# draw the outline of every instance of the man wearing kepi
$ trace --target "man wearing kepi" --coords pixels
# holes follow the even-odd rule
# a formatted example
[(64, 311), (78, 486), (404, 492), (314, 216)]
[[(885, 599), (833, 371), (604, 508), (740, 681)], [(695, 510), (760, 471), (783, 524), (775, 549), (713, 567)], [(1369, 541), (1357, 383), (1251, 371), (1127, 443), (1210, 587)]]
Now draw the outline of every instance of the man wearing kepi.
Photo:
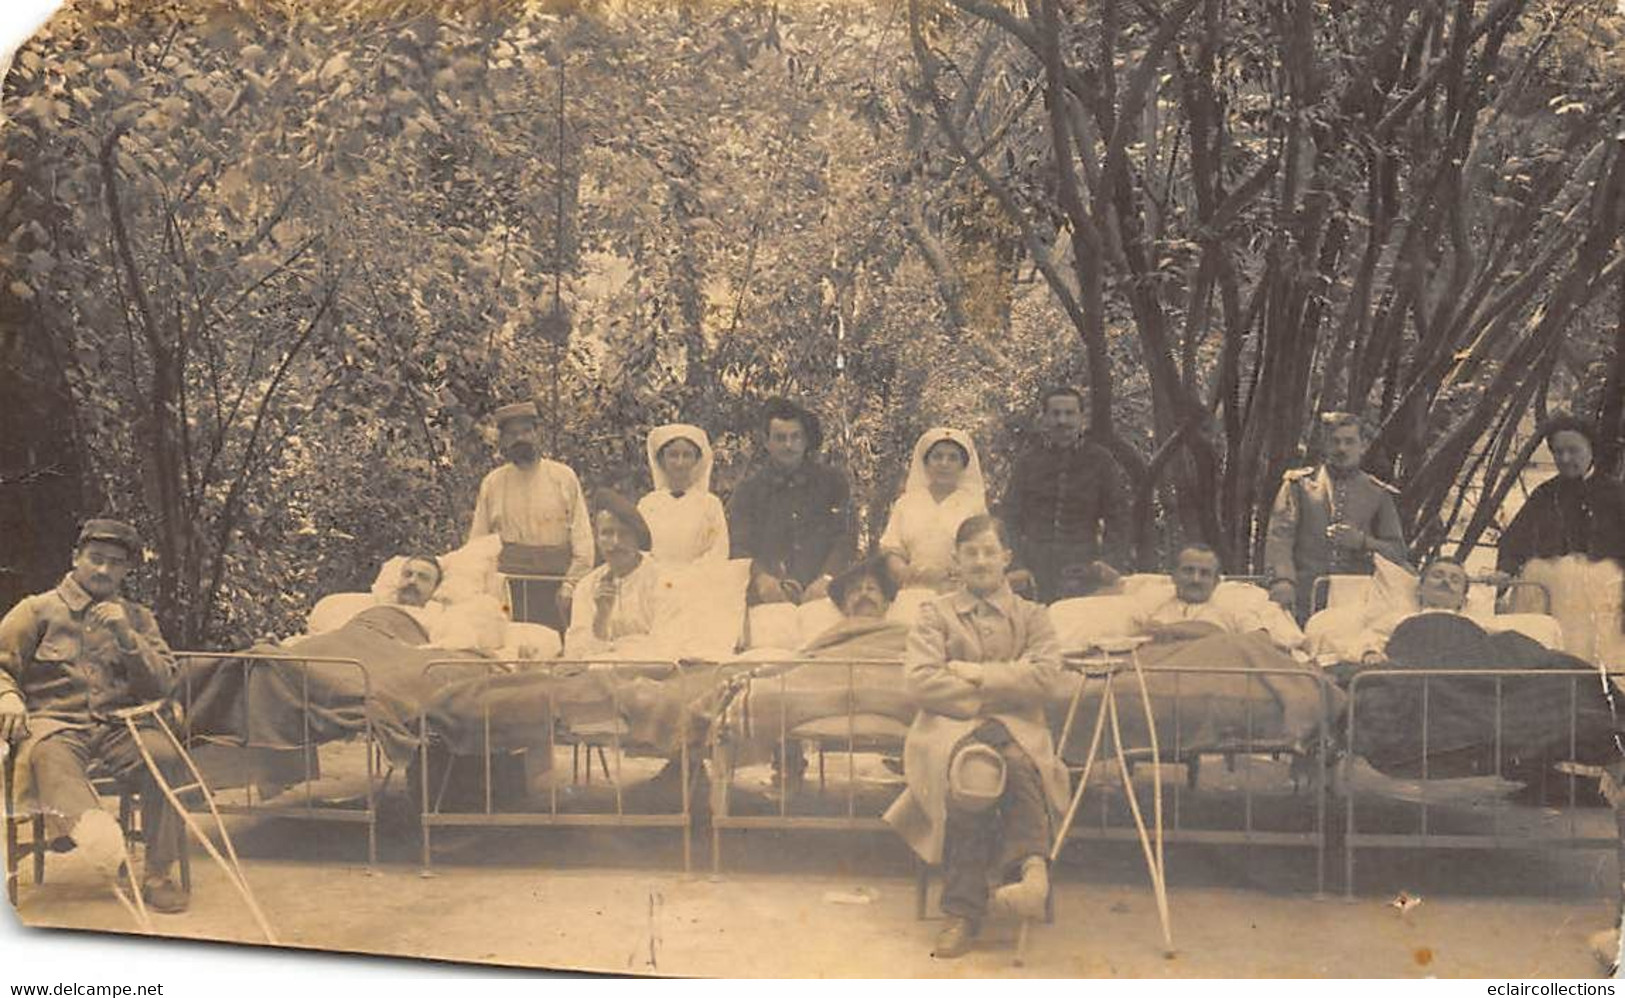
[(1069, 595), (1081, 595), (1080, 575), (1091, 562), (1102, 560), (1119, 570), (1129, 570), (1132, 525), (1129, 494), (1115, 459), (1104, 447), (1085, 439), (1082, 397), (1074, 388), (1049, 389), (1041, 398), (1040, 439), (1017, 459), (1000, 512), (1014, 532), (1016, 569), (1011, 582), (1046, 604)]
[(568, 602), (573, 585), (592, 567), (594, 556), (592, 524), (577, 474), (564, 464), (540, 457), (539, 416), (533, 401), (502, 406), (494, 413), (498, 428), (498, 449), (509, 462), (489, 473), (481, 483), (468, 540), (496, 533), (503, 540), (497, 570), (505, 576), (564, 576), (565, 582), (513, 580), (507, 596), (512, 598), (512, 618), (518, 622), (538, 623), (564, 631), (560, 602)]
[(845, 473), (815, 458), (821, 442), (820, 424), (813, 414), (784, 399), (773, 399), (766, 404), (761, 422), (767, 461), (737, 488), (727, 508), (732, 557), (752, 559), (750, 599), (754, 603), (800, 603), (825, 597), (831, 579), (852, 561), (855, 546), (850, 486)]
[(932, 953), (943, 960), (967, 953), (987, 915), (1042, 916), (1049, 891), (1047, 862), (1055, 820), (1068, 803), (1068, 774), (1055, 749), (1045, 715), (1045, 703), (1060, 692), (1059, 646), (1045, 608), (1014, 595), (1005, 576), (1012, 558), (1003, 523), (985, 514), (965, 519), (955, 537), (955, 557), (962, 587), (923, 605), (909, 638), (904, 663), (907, 688), (920, 709), (904, 742), (906, 790), (884, 816), (925, 862), (944, 865), (942, 909), (948, 917)]
[[(119, 595), (126, 575), (141, 557), (142, 543), (133, 527), (116, 520), (92, 519), (82, 527), (70, 572), (54, 590), (23, 599), (0, 622), (0, 734), (30, 767), (33, 795), (53, 844), (82, 850), (95, 868), (112, 879), (124, 858), (121, 832), (115, 819), (103, 808), (86, 775), (91, 762), (117, 779), (132, 781), (140, 791), (146, 855), (141, 887), (148, 908), (169, 914), (186, 910), (189, 896), (169, 876), (180, 849), (181, 821), (156, 785), (127, 726), (115, 713), (167, 695), (175, 671), (174, 660), (149, 609)], [(141, 740), (173, 787), (184, 780), (185, 766), (166, 737), (151, 736)]]
[(1366, 424), (1352, 413), (1327, 413), (1322, 416), (1321, 438), (1324, 461), (1320, 466), (1287, 471), (1270, 515), (1265, 550), (1272, 599), (1294, 613), (1302, 625), (1312, 612), (1314, 579), (1335, 574), (1373, 574), (1375, 553), (1399, 565), (1408, 564), (1401, 524), (1394, 498), (1397, 490), (1360, 469), (1371, 440)]

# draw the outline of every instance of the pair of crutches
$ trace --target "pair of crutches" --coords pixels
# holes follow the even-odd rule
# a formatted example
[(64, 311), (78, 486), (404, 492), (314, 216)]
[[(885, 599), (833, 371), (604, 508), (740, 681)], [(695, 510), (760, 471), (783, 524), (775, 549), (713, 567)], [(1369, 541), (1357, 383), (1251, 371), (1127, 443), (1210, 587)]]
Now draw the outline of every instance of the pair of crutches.
[[(1092, 679), (1100, 682), (1100, 702), (1088, 751), (1067, 811), (1057, 831), (1048, 855), (1051, 868), (1057, 862), (1090, 782), (1096, 760), (1100, 755), (1106, 728), (1110, 726), (1114, 753), (1146, 863), (1161, 925), (1165, 957), (1172, 958), (1174, 953), (1166, 891), (1163, 841), (1162, 784), (1158, 735), (1146, 680), (1136, 650), (1146, 639), (1134, 638), (1110, 646), (1100, 645), (1099, 654), (1066, 658), (1065, 667), (1078, 673), (1078, 684), (1072, 695), (1056, 753), (1063, 756), (1070, 738), (1082, 696)], [(1122, 735), (1115, 693), (1115, 680), (1126, 665), (1131, 668), (1138, 685), (1150, 743), (1153, 779), (1153, 804), (1152, 827), (1148, 829), (1136, 795)], [(1033, 918), (1023, 918), (1019, 927), (1014, 964), (1022, 967)]]
[[(194, 761), (164, 716), (165, 703), (160, 701), (118, 712), (117, 717), (123, 721), (156, 787), (191, 834), (222, 869), (243, 900), (268, 944), (277, 945), (276, 937), (246, 880), (241, 865), (213, 796)], [(179, 787), (172, 787), (143, 739), (145, 732), (139, 722), (148, 719), (187, 767), (192, 782)], [(140, 890), (134, 882), (134, 867), (125, 846), (124, 867), (132, 872), (130, 899), (115, 881), (113, 891), (120, 902), (134, 917), (145, 933), (154, 933)], [(224, 854), (180, 800), (180, 795), (193, 790), (200, 791), (223, 848)]]

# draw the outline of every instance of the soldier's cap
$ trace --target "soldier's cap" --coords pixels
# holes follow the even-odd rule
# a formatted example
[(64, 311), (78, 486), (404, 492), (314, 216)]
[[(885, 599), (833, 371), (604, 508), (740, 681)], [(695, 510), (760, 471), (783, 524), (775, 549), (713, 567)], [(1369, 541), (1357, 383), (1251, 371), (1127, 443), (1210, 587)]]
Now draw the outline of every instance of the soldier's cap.
[(499, 429), (506, 422), (513, 419), (526, 418), (539, 422), (539, 412), (534, 402), (526, 401), (502, 406), (495, 411), (494, 416), (495, 423)]
[(81, 547), (93, 539), (116, 544), (123, 546), (133, 560), (140, 560), (143, 552), (143, 544), (140, 536), (133, 526), (122, 521), (108, 518), (97, 518), (86, 521), (79, 533), (76, 548)]

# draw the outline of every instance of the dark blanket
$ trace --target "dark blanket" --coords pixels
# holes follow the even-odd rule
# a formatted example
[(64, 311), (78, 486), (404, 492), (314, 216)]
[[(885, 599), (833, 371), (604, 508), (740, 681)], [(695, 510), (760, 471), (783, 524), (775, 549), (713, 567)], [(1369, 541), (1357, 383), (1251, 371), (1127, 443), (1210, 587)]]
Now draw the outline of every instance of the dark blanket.
[(223, 656), (213, 659), (192, 659), (184, 664), (173, 694), (185, 707), (189, 735), (260, 749), (290, 749), (357, 736), (370, 726), (391, 763), (406, 764), (416, 752), (419, 711), (435, 681), (423, 675), (429, 661), (456, 656), (446, 650), (415, 647), (428, 640), (422, 626), (398, 607), (378, 606), (363, 611), (338, 630), (274, 646), (254, 647), (250, 652), (356, 660), (366, 673), (352, 665), (303, 661), (260, 661)]
[(472, 755), (484, 752), (488, 740), (492, 752), (539, 748), (581, 737), (607, 742), (616, 731), (624, 748), (662, 757), (674, 757), (684, 745), (698, 746), (729, 678), (749, 664), (703, 663), (669, 664), (596, 663), (588, 666), (567, 663), (517, 674), (459, 678), (435, 692), (427, 707), (430, 737), (445, 744), (453, 754)]
[[(1601, 677), (1586, 661), (1547, 648), (1517, 632), (1488, 633), (1467, 617), (1427, 613), (1401, 622), (1385, 647), (1393, 669), (1582, 670), (1590, 675), (1571, 677), (1434, 677), (1426, 680), (1426, 748), (1423, 741), (1424, 682), (1412, 677), (1368, 677), (1353, 684), (1355, 719), (1352, 750), (1381, 772), (1399, 778), (1421, 778), (1425, 754), (1427, 777), (1440, 779), (1490, 775), (1528, 781), (1559, 760), (1604, 764), (1618, 760), (1613, 709)], [(1497, 765), (1496, 714), (1501, 720), (1499, 771)]]
[[(1138, 652), (1156, 724), (1159, 751), (1165, 760), (1183, 759), (1202, 752), (1310, 752), (1318, 742), (1323, 720), (1339, 717), (1343, 695), (1321, 679), (1320, 670), (1280, 651), (1263, 632), (1245, 634), (1211, 633), (1210, 625), (1181, 625), (1187, 637), (1142, 646)], [(1150, 743), (1140, 686), (1132, 670), (1125, 668), (1113, 681), (1124, 745), (1129, 750), (1148, 750)], [(1081, 762), (1087, 753), (1099, 710), (1103, 679), (1088, 678), (1064, 753), (1068, 761)], [(1077, 672), (1067, 671), (1061, 692), (1065, 695), (1051, 703), (1049, 712), (1057, 734), (1063, 725), (1072, 693), (1081, 679)], [(1111, 736), (1108, 720), (1102, 743), (1109, 750)]]

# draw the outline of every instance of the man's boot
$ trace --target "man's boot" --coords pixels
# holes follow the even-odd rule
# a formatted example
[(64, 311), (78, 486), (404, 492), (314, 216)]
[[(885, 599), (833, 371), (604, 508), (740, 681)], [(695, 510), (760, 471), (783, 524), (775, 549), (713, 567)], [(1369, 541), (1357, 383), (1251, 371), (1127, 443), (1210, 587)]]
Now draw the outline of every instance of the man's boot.
[(948, 915), (947, 923), (937, 936), (931, 955), (938, 959), (952, 959), (962, 956), (971, 949), (979, 928), (973, 920), (958, 916)]
[(189, 905), (189, 893), (164, 871), (148, 871), (144, 876), (141, 888), (143, 900), (149, 909), (164, 914), (176, 914), (186, 911)]

